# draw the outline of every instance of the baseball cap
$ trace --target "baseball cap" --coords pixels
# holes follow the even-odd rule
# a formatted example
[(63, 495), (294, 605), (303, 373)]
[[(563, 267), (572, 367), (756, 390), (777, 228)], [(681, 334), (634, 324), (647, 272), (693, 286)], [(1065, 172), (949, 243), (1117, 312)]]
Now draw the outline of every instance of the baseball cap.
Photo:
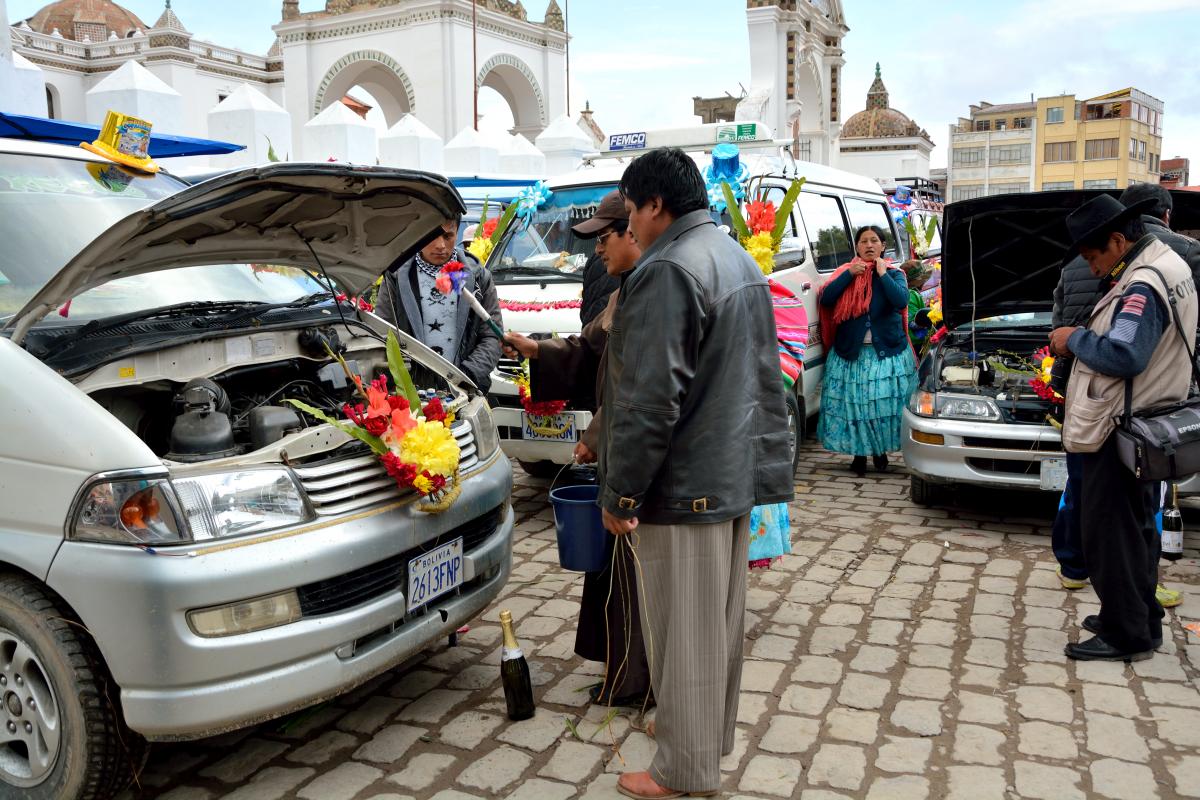
[(593, 238), (612, 223), (618, 221), (628, 221), (629, 217), (621, 193), (617, 190), (613, 190), (602, 199), (595, 213), (591, 218), (572, 227), (573, 232), (580, 238), (585, 239)]

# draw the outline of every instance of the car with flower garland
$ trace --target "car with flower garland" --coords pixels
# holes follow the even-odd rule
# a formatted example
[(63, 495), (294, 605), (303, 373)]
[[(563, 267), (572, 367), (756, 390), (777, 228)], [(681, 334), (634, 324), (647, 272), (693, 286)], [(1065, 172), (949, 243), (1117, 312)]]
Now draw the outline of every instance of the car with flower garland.
[[(774, 140), (768, 126), (755, 122), (735, 125), (718, 124), (611, 136), (609, 150), (586, 159), (579, 170), (547, 180), (542, 194), (527, 193), (525, 211), (500, 229), (486, 261), (497, 286), (507, 328), (535, 338), (579, 333), (584, 268), (594, 249), (594, 241), (576, 238), (572, 226), (591, 217), (604, 196), (616, 188), (628, 161), (648, 148), (679, 146), (693, 156), (706, 178), (716, 220), (731, 225), (720, 183), (729, 182), (736, 205), (771, 204), (773, 210), (749, 234), (774, 230), (778, 210), (788, 204), (778, 233), (744, 243), (775, 285), (777, 323), (788, 329), (788, 341), (780, 340), (782, 376), (786, 387), (794, 458), (799, 459), (799, 442), (809, 428), (809, 419), (818, 412), (825, 351), (819, 335), (817, 296), (820, 286), (837, 267), (853, 258), (852, 235), (854, 228), (873, 224), (884, 230), (888, 257), (896, 258), (896, 229), (881, 187), (870, 179), (818, 164), (795, 161), (787, 143)], [(552, 477), (572, 459), (574, 446), (593, 419), (590, 410), (530, 397), (526, 365), (504, 358), (494, 376), (490, 395), (503, 449), (532, 474)], [(793, 203), (787, 203), (787, 192), (799, 177), (805, 180)]]
[[(918, 368), (918, 386), (903, 415), (902, 450), (910, 475), (910, 494), (916, 504), (931, 505), (941, 502), (950, 488), (962, 485), (1061, 492), (1066, 482), (1066, 468), (1058, 418), (1063, 399), (1048, 385), (1053, 360), (1047, 349), (1054, 295), (1071, 240), (1065, 225), (1065, 216), (1102, 191), (1073, 190), (990, 196), (945, 205), (940, 306), (942, 327), (931, 337), (932, 344)], [(1188, 233), (1200, 229), (1200, 197), (1190, 192), (1173, 192), (1172, 225)], [(1200, 481), (1195, 476), (1179, 484), (1181, 494), (1200, 494)]]
[(461, 371), (376, 317), (361, 297), (387, 267), (415, 253), (463, 203), (442, 177), (412, 171), (347, 165), (282, 163), (230, 172), (189, 188), (168, 174), (130, 170), (78, 148), (0, 139), (0, 371), (0, 611), (0, 795), (34, 798), (110, 797), (139, 771), (148, 741), (192, 739), (278, 717), (328, 699), (378, 675), (458, 629), (495, 598), (510, 574), (513, 520), (511, 464), (501, 453), (486, 399)]

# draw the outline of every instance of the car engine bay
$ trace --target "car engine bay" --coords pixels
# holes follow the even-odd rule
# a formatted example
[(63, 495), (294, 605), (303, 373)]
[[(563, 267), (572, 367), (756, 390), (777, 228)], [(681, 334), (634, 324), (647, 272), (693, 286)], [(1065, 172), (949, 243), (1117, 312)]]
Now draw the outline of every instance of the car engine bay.
[(920, 386), (927, 391), (980, 395), (993, 399), (1007, 423), (1045, 424), (1052, 405), (1033, 388), (1032, 381), (1039, 377), (1040, 369), (1035, 353), (1047, 343), (1047, 331), (1040, 328), (1014, 328), (982, 332), (954, 331), (928, 354), (920, 369)]

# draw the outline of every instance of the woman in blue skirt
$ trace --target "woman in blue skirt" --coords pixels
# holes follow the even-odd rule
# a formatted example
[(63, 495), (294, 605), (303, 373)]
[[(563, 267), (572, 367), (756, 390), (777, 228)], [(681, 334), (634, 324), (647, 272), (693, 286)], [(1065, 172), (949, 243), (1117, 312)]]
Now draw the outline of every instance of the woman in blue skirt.
[(872, 225), (858, 229), (855, 235), (856, 258), (839, 268), (821, 288), (820, 299), (822, 341), (827, 351), (818, 430), (823, 446), (828, 450), (853, 455), (852, 470), (861, 477), (866, 472), (866, 456), (871, 456), (876, 470), (887, 470), (887, 454), (900, 448), (901, 414), (916, 384), (914, 357), (907, 338), (908, 287), (904, 272), (883, 258), (885, 231)]

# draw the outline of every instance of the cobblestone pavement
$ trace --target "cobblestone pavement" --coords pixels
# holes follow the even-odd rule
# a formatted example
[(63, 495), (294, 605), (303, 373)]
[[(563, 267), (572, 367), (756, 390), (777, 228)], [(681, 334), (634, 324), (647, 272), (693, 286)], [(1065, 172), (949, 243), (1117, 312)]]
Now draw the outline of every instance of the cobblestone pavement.
[[(1058, 587), (1048, 538), (1053, 502), (1035, 495), (970, 494), (948, 510), (914, 507), (902, 473), (855, 479), (839, 460), (809, 444), (802, 463), (793, 515), (795, 553), (770, 570), (751, 575), (746, 660), (736, 750), (723, 761), (725, 796), (826, 798), (1109, 798), (1200, 797), (1200, 637), (1185, 632), (1181, 624), (1200, 618), (1200, 569), (1195, 539), (1167, 579), (1187, 594), (1184, 606), (1169, 614), (1164, 647), (1152, 660), (1135, 664), (1071, 663), (1061, 653), (1084, 615), (1098, 610), (1092, 590), (1069, 594)], [(229, 736), (155, 748), (135, 796), (181, 800), (298, 798), (312, 800), (503, 797), (539, 800), (616, 797), (617, 772), (645, 768), (654, 750), (637, 719), (588, 706), (586, 688), (597, 681), (602, 665), (580, 661), (572, 652), (581, 576), (559, 569), (544, 483), (519, 475), (515, 498), (519, 519), (512, 579), (499, 599), (452, 649), (441, 643), (420, 659), (324, 707)], [(499, 608), (511, 608), (533, 670), (538, 709), (535, 719), (517, 724), (506, 720), (499, 678)]]

